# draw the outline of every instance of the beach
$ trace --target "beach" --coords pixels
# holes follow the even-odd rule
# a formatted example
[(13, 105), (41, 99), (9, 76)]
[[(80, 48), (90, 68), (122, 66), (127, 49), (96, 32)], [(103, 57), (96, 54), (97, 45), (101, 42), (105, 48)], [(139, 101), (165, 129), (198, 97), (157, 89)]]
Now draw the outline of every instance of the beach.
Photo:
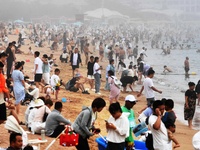
[[(184, 82), (182, 88), (184, 89), (174, 87), (177, 83), (172, 83), (168, 86), (165, 85), (169, 84), (168, 80), (164, 78), (164, 75), (160, 75), (162, 71), (164, 64), (159, 64), (159, 62), (155, 62), (156, 59), (151, 61), (149, 58), (153, 58), (150, 54), (154, 53), (147, 53), (148, 58), (145, 58), (148, 63), (154, 67), (156, 72), (154, 81), (155, 83), (155, 87), (157, 87), (164, 92), (160, 95), (156, 94), (158, 100), (163, 97), (170, 98), (175, 101), (175, 111), (177, 115), (176, 128), (176, 132), (174, 135), (180, 143), (181, 147), (176, 150), (192, 150), (192, 139), (193, 135), (198, 131), (196, 130), (188, 128), (183, 119), (183, 110), (184, 94), (181, 90), (187, 90), (187, 84), (184, 80), (184, 75), (180, 77), (182, 77)], [(77, 115), (81, 112), (82, 106), (90, 106), (93, 99), (100, 96), (106, 100), (106, 107), (98, 115), (96, 123), (95, 121), (95, 126), (100, 128), (102, 136), (106, 136), (106, 131), (105, 124), (104, 120), (109, 118), (110, 115), (108, 111), (109, 101), (109, 92), (104, 90), (105, 82), (105, 69), (109, 61), (100, 62), (104, 69), (102, 72), (102, 75), (101, 95), (96, 95), (93, 91), (89, 91), (91, 95), (83, 95), (81, 91), (75, 93), (66, 91), (64, 86), (62, 86), (59, 95), (59, 100), (61, 100), (64, 96), (67, 100), (67, 102), (63, 103), (64, 107), (61, 114), (72, 122), (76, 119)], [(17, 61), (25, 61), (24, 70), (25, 75), (28, 75), (33, 80), (34, 55), (27, 55), (28, 51), (28, 47), (31, 46), (34, 51), (40, 51), (40, 58), (44, 54), (50, 55), (52, 53), (50, 49), (47, 45), (42, 48), (38, 48), (34, 47), (34, 44), (29, 44), (29, 42), (25, 41), (26, 45), (23, 45), (21, 49), (25, 54), (16, 54)], [(62, 46), (60, 45), (59, 49), (53, 53), (56, 59), (56, 63), (61, 71), (60, 78), (65, 82), (72, 78), (72, 70), (70, 64), (61, 63), (59, 59), (62, 49), (61, 51)], [(9, 135), (8, 131), (4, 127), (3, 123), (0, 127), (1, 127), (0, 146), (4, 148), (9, 146)], [(133, 108), (137, 119), (138, 115), (137, 112), (146, 105), (146, 101), (144, 96), (140, 96), (137, 103)], [(95, 140), (98, 136), (97, 134), (89, 139), (89, 143), (91, 150), (98, 150), (98, 146)], [(126, 95), (130, 94), (137, 95), (137, 92), (133, 93), (129, 92), (130, 93), (121, 93), (120, 96), (119, 101), (121, 105), (124, 105), (124, 100)], [(19, 118), (24, 122), (24, 113), (27, 107), (22, 105)], [(87, 73), (87, 67), (84, 65), (80, 67), (80, 72), (85, 78)], [(57, 140), (50, 149), (52, 150), (59, 149), (64, 148), (59, 145), (59, 140)], [(48, 142), (40, 147), (42, 150), (46, 148), (53, 138), (47, 138)], [(34, 135), (30, 133), (28, 136), (29, 139), (36, 139), (40, 138), (40, 135)], [(11, 40), (17, 40), (18, 35), (10, 35), (9, 38)], [(134, 90), (139, 91), (141, 86), (136, 84)], [(75, 147), (64, 147), (70, 150), (75, 150)], [(184, 59), (180, 59), (180, 63), (183, 64)], [(98, 56), (98, 52), (96, 52), (92, 55)], [(53, 67), (51, 74), (52, 76), (54, 69), (57, 67)], [(84, 87), (89, 88), (88, 82)], [(85, 59), (83, 55), (82, 56), (83, 63)], [(42, 93), (41, 92), (41, 96), (46, 94)], [(54, 95), (50, 96), (54, 99)], [(25, 126), (22, 127), (27, 130)], [(158, 57), (162, 57), (160, 54)], [(181, 72), (178, 69), (177, 72)], [(182, 97), (179, 96), (182, 94)], [(161, 53), (160, 51), (157, 53)], [(163, 78), (159, 77), (162, 76)]]

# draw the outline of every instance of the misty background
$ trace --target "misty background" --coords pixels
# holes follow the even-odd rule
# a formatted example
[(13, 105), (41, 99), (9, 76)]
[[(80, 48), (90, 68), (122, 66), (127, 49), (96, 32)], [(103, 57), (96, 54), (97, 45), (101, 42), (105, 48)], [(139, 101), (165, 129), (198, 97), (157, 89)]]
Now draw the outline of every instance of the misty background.
[(0, 7), (1, 5), (0, 14), (0, 20), (5, 21), (14, 20), (19, 19), (29, 21), (33, 18), (37, 18), (42, 16), (55, 17), (62, 17), (62, 16), (74, 19), (76, 14), (83, 14), (87, 11), (91, 11), (100, 8), (106, 8), (110, 10), (116, 11), (122, 14), (131, 18), (135, 18), (145, 20), (159, 19), (164, 20), (170, 21), (177, 20), (181, 20), (188, 21), (200, 19), (200, 0), (0, 0)]

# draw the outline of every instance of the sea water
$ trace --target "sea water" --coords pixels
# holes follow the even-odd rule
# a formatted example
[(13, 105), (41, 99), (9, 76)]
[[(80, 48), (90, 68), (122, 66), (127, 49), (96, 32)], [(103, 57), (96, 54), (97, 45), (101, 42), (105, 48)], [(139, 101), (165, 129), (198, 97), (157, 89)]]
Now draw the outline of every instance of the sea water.
[[(200, 78), (200, 63), (199, 57), (200, 59), (200, 53), (197, 53), (195, 49), (185, 50), (171, 50), (171, 54), (167, 55), (165, 55), (161, 54), (162, 50), (155, 49), (151, 49), (146, 51), (147, 56), (148, 57), (144, 56), (144, 62), (152, 66), (156, 73), (155, 74), (153, 79), (154, 85), (155, 87), (164, 92), (161, 94), (155, 92), (155, 98), (158, 99), (166, 98), (169, 99), (169, 98), (174, 100), (175, 104), (174, 110), (176, 114), (178, 120), (187, 125), (188, 123), (184, 119), (184, 111), (185, 95), (184, 97), (185, 92), (188, 88), (188, 82), (193, 81), (191, 82), (197, 83)], [(200, 129), (200, 106), (196, 106), (196, 110), (195, 115), (193, 120), (193, 124), (195, 129)], [(196, 75), (190, 75), (189, 78), (185, 79), (184, 63), (186, 55), (188, 58), (189, 56), (190, 69), (189, 73), (196, 73)], [(165, 65), (170, 68), (173, 72), (166, 73), (166, 75), (163, 74), (164, 66)], [(141, 86), (137, 85), (136, 90), (140, 90)]]

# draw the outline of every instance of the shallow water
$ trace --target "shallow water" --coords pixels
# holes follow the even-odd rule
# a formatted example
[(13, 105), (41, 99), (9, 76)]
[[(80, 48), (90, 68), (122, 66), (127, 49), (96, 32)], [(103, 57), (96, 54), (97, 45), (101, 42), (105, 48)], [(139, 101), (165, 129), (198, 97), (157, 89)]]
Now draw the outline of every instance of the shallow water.
[[(197, 83), (200, 78), (200, 70), (199, 63), (200, 53), (197, 53), (195, 49), (187, 50), (171, 50), (171, 54), (169, 55), (161, 55), (162, 50), (152, 49), (146, 52), (146, 53), (148, 57), (145, 57), (145, 61), (146, 63), (151, 65), (155, 71), (156, 72), (154, 77), (153, 80), (155, 87), (164, 92), (162, 94), (156, 93), (156, 99), (166, 98), (170, 98), (174, 100), (175, 104), (174, 110), (177, 116), (177, 120), (181, 121), (182, 123), (187, 124), (187, 121), (184, 120), (183, 111), (184, 103), (185, 99), (184, 97), (184, 93), (188, 88), (188, 82), (191, 81)], [(196, 73), (196, 75), (190, 75), (190, 79), (185, 79), (184, 69), (184, 65), (185, 57), (188, 56), (189, 58), (190, 65), (190, 69), (189, 73), (193, 73), (192, 72)], [(200, 129), (200, 106), (196, 106), (196, 112), (193, 120), (193, 124), (195, 129)], [(173, 72), (172, 73), (168, 73), (165, 75), (162, 74), (164, 69), (163, 68), (164, 65), (168, 66)], [(140, 90), (141, 86), (137, 86), (135, 90)]]

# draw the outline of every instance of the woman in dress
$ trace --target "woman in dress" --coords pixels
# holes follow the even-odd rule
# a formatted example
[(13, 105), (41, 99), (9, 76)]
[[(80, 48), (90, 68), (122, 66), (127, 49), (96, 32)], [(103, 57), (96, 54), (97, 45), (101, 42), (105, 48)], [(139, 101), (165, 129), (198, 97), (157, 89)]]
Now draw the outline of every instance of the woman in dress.
[(16, 111), (18, 115), (19, 114), (20, 106), (20, 102), (24, 100), (25, 94), (25, 85), (24, 76), (22, 72), (19, 70), (21, 70), (23, 66), (21, 62), (17, 62), (15, 65), (15, 69), (12, 73), (13, 84), (13, 88), (16, 102), (15, 100)]
[(193, 82), (189, 82), (188, 84), (189, 88), (185, 93), (185, 98), (184, 113), (184, 119), (187, 120), (188, 120), (188, 124), (189, 128), (192, 128), (192, 120), (194, 116), (196, 104), (196, 100), (197, 96), (195, 90), (194, 92), (195, 87), (195, 83)]

